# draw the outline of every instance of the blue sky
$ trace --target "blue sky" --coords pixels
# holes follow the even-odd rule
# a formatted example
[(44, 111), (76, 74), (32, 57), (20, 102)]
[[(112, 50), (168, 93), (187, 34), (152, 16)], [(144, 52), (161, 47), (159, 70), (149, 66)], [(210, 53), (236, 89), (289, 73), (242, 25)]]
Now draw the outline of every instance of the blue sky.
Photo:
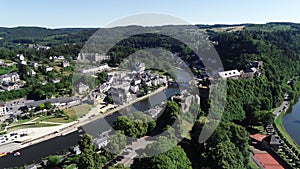
[(65, 27), (102, 27), (114, 21), (124, 17), (136, 14), (148, 12), (155, 12), (173, 15), (193, 24), (214, 24), (218, 23), (223, 24), (248, 23), (263, 23), (276, 21), (293, 22), (300, 23), (300, 0), (147, 0), (85, 0), (2, 0), (0, 7), (0, 26), (12, 27), (17, 26), (40, 26), (52, 28)]

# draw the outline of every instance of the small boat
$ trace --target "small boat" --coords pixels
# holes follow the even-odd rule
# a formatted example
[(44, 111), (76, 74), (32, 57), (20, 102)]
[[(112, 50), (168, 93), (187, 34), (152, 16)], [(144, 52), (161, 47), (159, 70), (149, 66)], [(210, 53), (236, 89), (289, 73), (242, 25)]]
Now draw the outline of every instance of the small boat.
[(22, 154), (20, 152), (16, 152), (15, 154), (14, 152), (14, 156), (18, 156)]

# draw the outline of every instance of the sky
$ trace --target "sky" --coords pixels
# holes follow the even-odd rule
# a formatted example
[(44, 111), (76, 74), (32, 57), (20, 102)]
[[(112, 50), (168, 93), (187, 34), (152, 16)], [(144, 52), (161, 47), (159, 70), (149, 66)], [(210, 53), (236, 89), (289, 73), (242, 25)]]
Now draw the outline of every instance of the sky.
[(125, 17), (137, 14), (146, 13), (161, 13), (171, 15), (182, 19), (191, 24), (228, 24), (251, 23), (284, 22), (291, 22), (300, 23), (300, 0), (146, 0), (58, 0), (0, 0), (0, 27), (32, 26), (36, 26), (52, 28), (75, 27), (104, 27), (112, 22)]

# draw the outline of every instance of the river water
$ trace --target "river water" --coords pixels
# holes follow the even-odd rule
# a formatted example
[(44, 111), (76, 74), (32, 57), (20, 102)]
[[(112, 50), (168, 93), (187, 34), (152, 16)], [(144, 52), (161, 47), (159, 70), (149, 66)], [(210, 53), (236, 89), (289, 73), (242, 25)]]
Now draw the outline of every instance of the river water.
[(300, 145), (300, 99), (299, 97), (297, 103), (292, 106), (290, 111), (289, 111), (284, 115), (282, 119), (282, 123), (286, 131), (297, 144)]
[[(34, 161), (37, 162), (41, 162), (41, 158), (56, 154), (62, 152), (62, 150), (67, 150), (78, 143), (80, 133), (77, 131), (69, 134), (65, 136), (57, 137), (47, 141), (19, 150), (22, 156), (15, 157), (11, 154), (0, 158), (0, 168), (17, 167), (23, 166), (25, 164), (30, 164)], [(132, 105), (128, 112), (137, 111), (143, 111), (155, 106), (166, 100), (172, 96), (180, 92), (179, 87), (168, 87), (165, 91), (155, 94), (148, 98), (136, 103)], [(106, 131), (111, 128), (113, 122), (117, 117), (121, 115), (118, 111), (117, 113), (104, 117), (82, 126), (84, 131), (95, 137), (104, 131)], [(177, 70), (178, 79), (182, 80), (190, 80), (185, 72)]]

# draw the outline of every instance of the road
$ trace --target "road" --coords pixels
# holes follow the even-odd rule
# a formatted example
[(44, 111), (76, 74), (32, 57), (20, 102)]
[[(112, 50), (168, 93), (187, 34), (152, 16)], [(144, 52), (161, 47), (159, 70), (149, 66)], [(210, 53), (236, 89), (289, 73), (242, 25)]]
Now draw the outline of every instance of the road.
[(276, 119), (282, 112), (283, 111), (287, 111), (287, 110), (289, 106), (289, 101), (283, 101), (281, 105), (274, 110), (273, 113), (275, 116)]
[(147, 137), (142, 137), (144, 138), (139, 139), (135, 142), (134, 142), (130, 145), (126, 147), (126, 149), (129, 148), (133, 149), (132, 150), (128, 155), (124, 155), (124, 159), (122, 159), (122, 161), (118, 162), (123, 164), (127, 167), (131, 167), (129, 166), (133, 163), (133, 159), (137, 156), (138, 156), (137, 150), (138, 152), (138, 150), (146, 148), (147, 145), (152, 143), (155, 141), (146, 141)]

